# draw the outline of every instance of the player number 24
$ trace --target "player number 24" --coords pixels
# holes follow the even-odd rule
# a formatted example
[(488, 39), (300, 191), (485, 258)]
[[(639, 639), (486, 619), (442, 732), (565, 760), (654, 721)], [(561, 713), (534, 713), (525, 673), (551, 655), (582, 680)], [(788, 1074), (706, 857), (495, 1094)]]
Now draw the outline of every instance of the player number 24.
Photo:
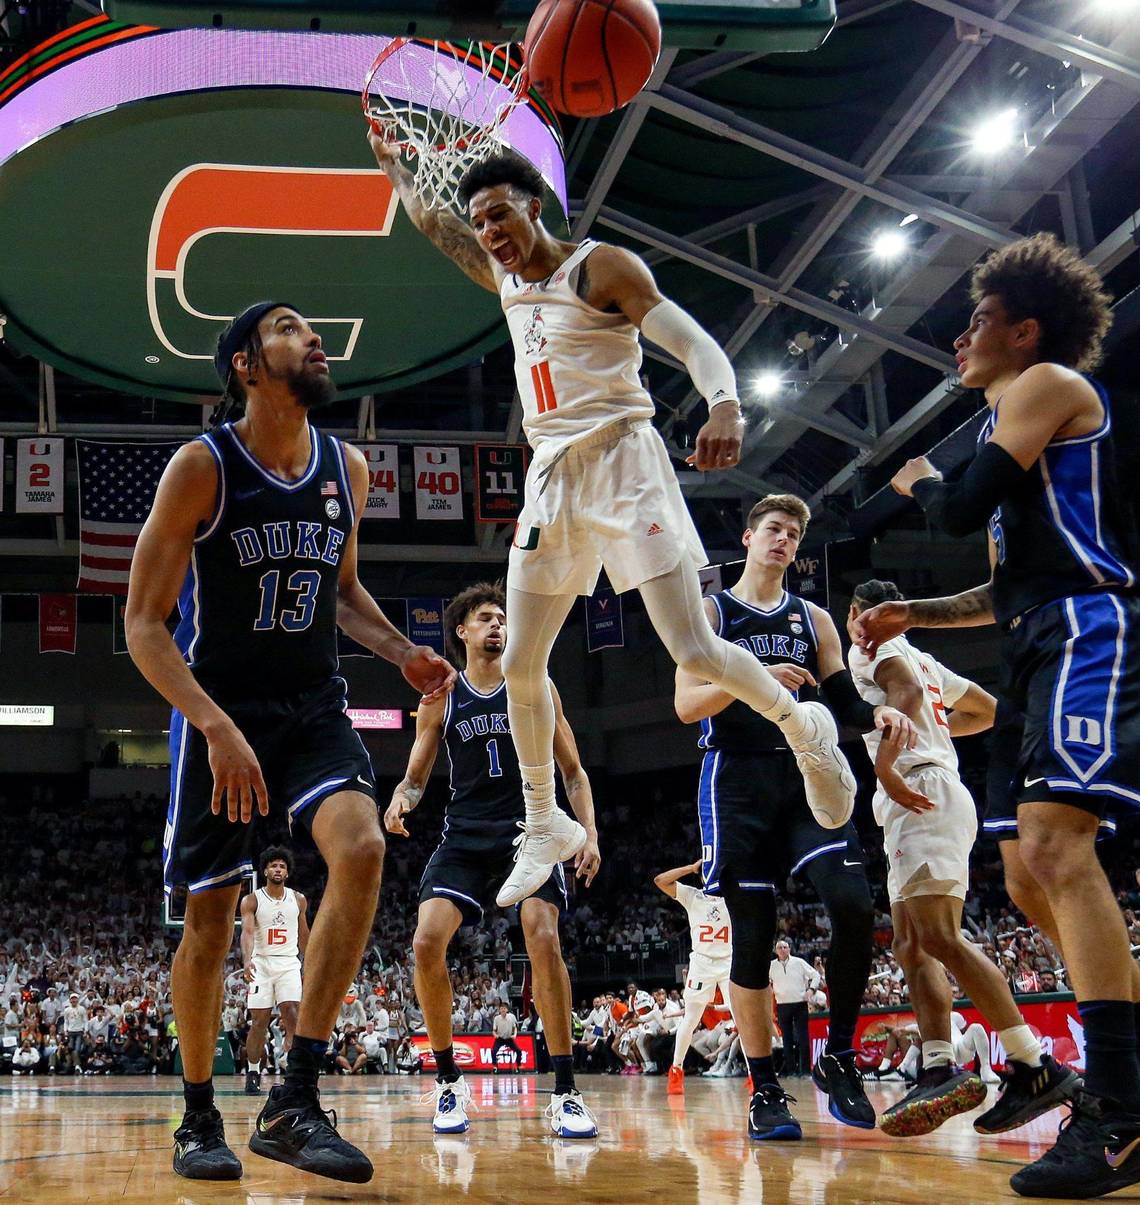
[(701, 925), (699, 932), (699, 941), (703, 943), (708, 942), (729, 942), (729, 928), (727, 925), (716, 928), (714, 925)]

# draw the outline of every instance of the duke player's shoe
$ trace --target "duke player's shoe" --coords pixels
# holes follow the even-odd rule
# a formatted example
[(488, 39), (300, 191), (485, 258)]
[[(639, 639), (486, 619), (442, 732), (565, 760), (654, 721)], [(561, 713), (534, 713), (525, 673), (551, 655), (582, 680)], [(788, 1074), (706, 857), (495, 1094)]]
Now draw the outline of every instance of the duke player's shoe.
[(596, 1120), (582, 1099), (580, 1092), (573, 1090), (564, 1094), (554, 1094), (545, 1112), (552, 1132), (558, 1137), (566, 1139), (585, 1138), (594, 1138), (599, 1135)]
[(261, 1095), (261, 1076), (260, 1072), (247, 1069), (244, 1092), (248, 1095)]
[(1003, 1086), (996, 1104), (974, 1121), (974, 1130), (984, 1134), (997, 1134), (1017, 1128), (1074, 1098), (1082, 1087), (1082, 1080), (1072, 1069), (1059, 1064), (1049, 1055), (1043, 1053), (1040, 1067), (1031, 1067), (1024, 1063), (1012, 1061), (1001, 1079)]
[(838, 729), (830, 711), (823, 704), (812, 702), (798, 704), (807, 722), (804, 733), (794, 741), (788, 739), (804, 781), (807, 802), (815, 818), (823, 828), (840, 828), (849, 820), (852, 813), (857, 784), (846, 758), (838, 746)]
[(470, 1124), (467, 1110), (471, 1102), (471, 1090), (462, 1076), (456, 1080), (448, 1082), (438, 1081), (431, 1090), (421, 1098), (421, 1103), (432, 1103), (434, 1107), (433, 1129), (436, 1134), (460, 1134), (469, 1130)]
[(500, 907), (509, 907), (529, 897), (543, 885), (551, 874), (555, 865), (575, 856), (586, 845), (587, 833), (583, 826), (560, 809), (555, 808), (549, 817), (537, 822), (519, 822), (520, 833), (513, 843), (516, 847), (514, 868), (496, 896), (496, 904)]
[(266, 1157), (333, 1180), (364, 1184), (372, 1179), (374, 1169), (370, 1159), (336, 1132), (336, 1111), (321, 1109), (317, 1089), (305, 1094), (292, 1092), (283, 1085), (276, 1085), (270, 1090), (268, 1099), (257, 1119), (254, 1132), (249, 1141), (249, 1150)]
[(1081, 1091), (1073, 1100), (1071, 1114), (1060, 1125), (1056, 1144), (1036, 1161), (1015, 1173), (1010, 1180), (1011, 1187), (1020, 1195), (1056, 1199), (1091, 1199), (1140, 1182), (1140, 1116), (1123, 1113), (1114, 1101)]
[(846, 1051), (839, 1055), (822, 1054), (812, 1069), (812, 1078), (815, 1085), (829, 1096), (829, 1111), (832, 1116), (844, 1124), (860, 1128), (875, 1128), (876, 1116), (873, 1108), (865, 1093), (862, 1074), (855, 1064), (855, 1055), (853, 1051)]
[(924, 1069), (915, 1087), (881, 1116), (880, 1127), (888, 1135), (896, 1137), (913, 1137), (930, 1133), (950, 1118), (975, 1108), (986, 1099), (986, 1087), (975, 1072), (950, 1064)]
[(787, 1102), (796, 1100), (783, 1091), (778, 1084), (761, 1083), (753, 1093), (750, 1102), (748, 1118), (748, 1131), (750, 1138), (760, 1141), (773, 1140), (798, 1140), (802, 1138), (802, 1131), (799, 1122), (791, 1113)]
[(241, 1163), (226, 1143), (222, 1116), (215, 1106), (204, 1110), (188, 1111), (174, 1134), (173, 1171), (186, 1178), (205, 1180), (239, 1180), (244, 1172)]

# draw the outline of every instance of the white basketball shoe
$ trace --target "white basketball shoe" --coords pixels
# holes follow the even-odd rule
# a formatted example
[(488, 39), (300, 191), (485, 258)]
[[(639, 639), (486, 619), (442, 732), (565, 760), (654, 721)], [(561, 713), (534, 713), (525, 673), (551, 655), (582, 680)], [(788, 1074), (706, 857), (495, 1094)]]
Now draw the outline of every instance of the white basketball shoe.
[(507, 907), (518, 903), (532, 895), (546, 882), (556, 865), (576, 855), (585, 845), (588, 836), (584, 826), (556, 807), (549, 817), (539, 822), (519, 822), (520, 833), (513, 843), (516, 847), (514, 868), (496, 896), (496, 904), (500, 907)]
[(437, 1082), (432, 1089), (421, 1098), (423, 1103), (432, 1102), (434, 1106), (433, 1131), (438, 1134), (460, 1134), (466, 1132), (470, 1125), (467, 1111), (471, 1101), (471, 1090), (462, 1076), (457, 1080), (450, 1082)]
[(838, 729), (830, 711), (822, 704), (814, 702), (799, 703), (808, 722), (803, 735), (794, 742), (789, 738), (789, 743), (804, 781), (807, 802), (817, 822), (824, 828), (833, 829), (842, 827), (852, 815), (857, 783), (848, 763), (838, 746)]
[(571, 1092), (553, 1095), (545, 1114), (549, 1121), (551, 1131), (560, 1138), (594, 1138), (599, 1134), (596, 1120), (582, 1099), (580, 1092), (573, 1090)]

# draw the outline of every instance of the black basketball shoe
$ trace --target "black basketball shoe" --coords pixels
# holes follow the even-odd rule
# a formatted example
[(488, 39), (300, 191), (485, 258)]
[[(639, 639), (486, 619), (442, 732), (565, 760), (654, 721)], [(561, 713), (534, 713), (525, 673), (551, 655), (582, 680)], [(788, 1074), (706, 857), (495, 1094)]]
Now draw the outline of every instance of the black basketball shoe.
[(1011, 1187), (1020, 1195), (1056, 1199), (1085, 1199), (1094, 1198), (1140, 1182), (1140, 1116), (1124, 1113), (1114, 1101), (1080, 1091), (1072, 1102), (1072, 1112), (1060, 1125), (1056, 1144), (1035, 1162), (1021, 1169), (1010, 1178)]
[(860, 1128), (875, 1128), (876, 1114), (865, 1093), (862, 1074), (856, 1066), (854, 1051), (845, 1051), (839, 1055), (822, 1054), (811, 1071), (814, 1084), (829, 1097), (828, 1111), (837, 1120), (844, 1124)]
[(261, 1072), (247, 1069), (244, 1092), (248, 1095), (261, 1095)]
[(785, 1092), (777, 1083), (762, 1083), (755, 1088), (751, 1098), (748, 1117), (748, 1135), (755, 1140), (798, 1140), (802, 1138), (802, 1131), (799, 1123), (789, 1110), (787, 1102), (796, 1100)]
[(372, 1163), (362, 1152), (339, 1136), (335, 1111), (321, 1109), (317, 1088), (303, 1095), (282, 1085), (276, 1085), (270, 1090), (267, 1102), (258, 1117), (248, 1148), (255, 1153), (334, 1180), (361, 1183), (370, 1182), (374, 1171)]
[(244, 1172), (241, 1163), (226, 1143), (222, 1116), (215, 1106), (204, 1110), (187, 1111), (181, 1124), (174, 1134), (173, 1171), (186, 1178), (204, 1180), (239, 1180)]
[(1049, 1055), (1043, 1053), (1041, 1067), (1031, 1067), (1024, 1063), (1011, 1061), (1006, 1072), (1000, 1073), (1003, 1083), (999, 1097), (994, 1106), (974, 1121), (974, 1129), (981, 1134), (997, 1134), (1017, 1128), (1071, 1099), (1081, 1090), (1082, 1080), (1072, 1069), (1060, 1065)]
[(896, 1137), (912, 1137), (930, 1133), (951, 1117), (975, 1108), (986, 1099), (986, 1088), (977, 1074), (952, 1064), (946, 1064), (923, 1069), (915, 1087), (880, 1117), (880, 1128), (889, 1135)]

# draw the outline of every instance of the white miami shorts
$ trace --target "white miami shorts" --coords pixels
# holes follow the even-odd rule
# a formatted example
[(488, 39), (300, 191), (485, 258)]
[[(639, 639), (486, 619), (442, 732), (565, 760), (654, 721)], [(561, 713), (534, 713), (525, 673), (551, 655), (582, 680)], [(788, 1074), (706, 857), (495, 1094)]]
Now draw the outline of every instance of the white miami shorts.
[(948, 895), (964, 899), (967, 891), (969, 857), (977, 834), (977, 814), (973, 798), (955, 773), (935, 765), (905, 773), (905, 782), (936, 804), (932, 811), (914, 813), (895, 803), (879, 788), (873, 799), (873, 814), (884, 830), (884, 846), (888, 859), (888, 896), (891, 904), (921, 895)]
[(731, 967), (731, 960), (711, 960), (697, 952), (691, 955), (683, 996), (684, 1003), (706, 1006), (712, 1002), (719, 986), (725, 1004), (730, 1007), (729, 983)]
[(283, 958), (254, 958), (252, 962), (254, 978), (248, 989), (247, 1006), (251, 1009), (270, 1009), (285, 1002), (300, 1002), (302, 993), (301, 965), (299, 959), (291, 957)]
[(536, 457), (527, 474), (523, 505), (509, 557), (507, 583), (512, 588), (544, 595), (592, 595), (603, 566), (616, 593), (621, 593), (671, 571), (687, 557), (697, 569), (708, 563), (704, 549), (687, 508), (662, 439), (647, 420), (620, 420), (573, 444), (553, 457)]

